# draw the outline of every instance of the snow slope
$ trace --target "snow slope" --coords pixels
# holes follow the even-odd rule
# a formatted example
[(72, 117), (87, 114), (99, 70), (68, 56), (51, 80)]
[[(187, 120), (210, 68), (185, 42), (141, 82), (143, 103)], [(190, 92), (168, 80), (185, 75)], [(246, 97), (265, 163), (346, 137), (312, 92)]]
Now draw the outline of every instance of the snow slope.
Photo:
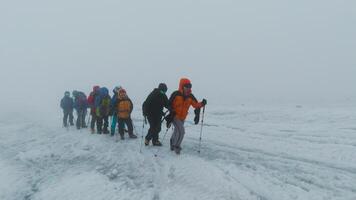
[[(120, 141), (116, 143), (114, 139), (105, 135), (91, 135), (88, 130), (77, 131), (73, 128), (67, 131), (59, 126), (60, 118), (55, 114), (47, 117), (39, 116), (29, 116), (24, 113), (0, 114), (0, 199), (13, 200), (17, 199), (32, 200), (71, 200), (149, 199), (158, 200), (197, 199), (286, 200), (291, 199), (308, 200), (351, 200), (356, 199), (356, 113), (354, 107), (307, 107), (297, 108), (293, 106), (267, 107), (242, 106), (233, 107), (207, 107), (201, 154), (197, 154), (200, 126), (193, 126), (191, 117), (186, 124), (187, 133), (182, 146), (182, 154), (178, 156), (168, 150), (168, 139), (172, 133), (171, 129), (163, 140), (165, 129), (162, 129), (161, 135), (164, 145), (158, 152), (158, 157), (153, 157), (159, 148), (150, 146), (144, 147), (142, 153), (139, 152), (141, 139)], [(142, 135), (142, 123), (139, 110), (135, 112), (134, 121), (137, 134)]]

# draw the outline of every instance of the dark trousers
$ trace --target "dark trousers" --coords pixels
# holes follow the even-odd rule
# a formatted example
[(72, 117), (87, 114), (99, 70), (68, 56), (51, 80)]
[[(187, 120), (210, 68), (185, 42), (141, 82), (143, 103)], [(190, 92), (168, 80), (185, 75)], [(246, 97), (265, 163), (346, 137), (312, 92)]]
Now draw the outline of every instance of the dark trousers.
[(91, 121), (90, 128), (93, 129), (95, 128), (95, 124), (97, 123), (97, 118), (98, 118), (96, 114), (95, 113), (91, 113), (92, 119), (91, 117)]
[(109, 126), (108, 120), (109, 116), (101, 116), (103, 117), (98, 117), (97, 120), (97, 129), (98, 133), (101, 133), (103, 131), (108, 132), (108, 124)]
[(68, 122), (66, 121), (68, 121), (68, 117), (69, 117), (69, 121), (70, 125), (74, 125), (73, 120), (73, 110), (63, 110), (64, 115), (63, 118), (63, 124), (66, 128), (68, 126)]
[(126, 123), (126, 127), (127, 125), (129, 135), (133, 135), (133, 126), (131, 118), (124, 119), (120, 118), (118, 118), (118, 122), (119, 130), (120, 135), (123, 136), (124, 134), (124, 129)]
[(146, 140), (150, 141), (152, 139), (153, 142), (157, 142), (159, 138), (159, 134), (161, 130), (161, 117), (147, 117), (150, 127), (146, 136)]
[(77, 117), (78, 115), (77, 119), (76, 124), (77, 129), (84, 128), (86, 127), (85, 116), (86, 118), (87, 111), (85, 110), (77, 110)]

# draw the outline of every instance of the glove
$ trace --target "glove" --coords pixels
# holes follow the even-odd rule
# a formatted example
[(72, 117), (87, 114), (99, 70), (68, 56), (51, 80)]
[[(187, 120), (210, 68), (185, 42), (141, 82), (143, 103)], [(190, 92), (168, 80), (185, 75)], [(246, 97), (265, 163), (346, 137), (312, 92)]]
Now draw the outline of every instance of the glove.
[(207, 100), (205, 99), (203, 99), (201, 103), (203, 104), (204, 107), (207, 103)]
[(194, 120), (195, 125), (197, 125), (199, 123), (200, 115), (200, 108), (194, 110), (195, 115)]

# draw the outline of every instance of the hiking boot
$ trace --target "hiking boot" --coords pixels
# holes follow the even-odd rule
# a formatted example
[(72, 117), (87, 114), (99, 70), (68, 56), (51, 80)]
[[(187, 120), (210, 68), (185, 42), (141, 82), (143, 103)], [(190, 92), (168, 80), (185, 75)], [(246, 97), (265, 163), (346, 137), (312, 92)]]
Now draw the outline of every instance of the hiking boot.
[(88, 126), (84, 125), (83, 124), (82, 128), (88, 128)]
[(104, 134), (109, 134), (109, 131), (108, 130), (104, 130), (103, 133)]
[(145, 139), (144, 143), (146, 147), (147, 146), (148, 146), (150, 142), (149, 140)]
[(103, 131), (99, 130), (98, 129), (97, 134), (102, 134), (102, 132)]
[(179, 147), (175, 147), (174, 149), (175, 153), (179, 155), (181, 151), (181, 148)]
[(130, 134), (129, 137), (133, 139), (136, 139), (138, 137), (134, 134)]
[(159, 141), (154, 141), (156, 142), (152, 142), (153, 146), (162, 146), (162, 143)]
[(112, 137), (113, 136), (115, 135), (115, 131), (113, 130), (112, 129), (110, 133)]
[(125, 139), (123, 134), (120, 134), (120, 139), (123, 140)]

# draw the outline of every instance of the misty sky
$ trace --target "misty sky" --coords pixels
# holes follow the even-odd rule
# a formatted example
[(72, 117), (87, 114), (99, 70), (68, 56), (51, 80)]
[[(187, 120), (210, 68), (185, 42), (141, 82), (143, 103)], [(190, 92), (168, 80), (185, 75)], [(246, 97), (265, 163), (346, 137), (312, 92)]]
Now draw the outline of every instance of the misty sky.
[(86, 0), (65, 0), (57, 1), (39, 0), (23, 1), (13, 0), (0, 2), (0, 65), (1, 69), (0, 82), (4, 93), (16, 102), (24, 101), (23, 96), (32, 95), (26, 102), (36, 104), (45, 98), (57, 105), (65, 90), (79, 89), (88, 92), (94, 84), (109, 87), (110, 92), (114, 86), (119, 84), (124, 86), (133, 100), (140, 103), (159, 82), (167, 82), (170, 93), (178, 87), (179, 77), (189, 77), (193, 83), (193, 91), (199, 99), (206, 97), (211, 104), (240, 104), (252, 99), (257, 102), (270, 101), (290, 102), (337, 101), (356, 97), (356, 0), (271, 0), (267, 1), (207, 0), (181, 0), (177, 1), (163, 0), (141, 1), (129, 0), (125, 1), (115, 0), (90, 1)]

